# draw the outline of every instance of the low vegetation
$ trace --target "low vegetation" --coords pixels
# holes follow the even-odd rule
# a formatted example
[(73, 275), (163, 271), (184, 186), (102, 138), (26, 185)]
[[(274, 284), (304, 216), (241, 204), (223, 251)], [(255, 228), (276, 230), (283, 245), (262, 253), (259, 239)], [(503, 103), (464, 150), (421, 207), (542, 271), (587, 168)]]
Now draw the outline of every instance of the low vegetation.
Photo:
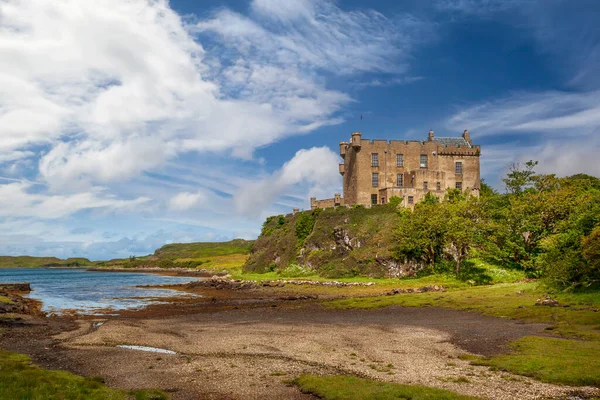
[(176, 268), (218, 270), (240, 269), (247, 259), (254, 242), (241, 239), (236, 239), (228, 242), (203, 242), (179, 244), (169, 244), (157, 249), (153, 255), (138, 257), (131, 257), (127, 259), (117, 259), (97, 263), (97, 267), (114, 268), (158, 268), (167, 269)]
[(478, 365), (485, 365), (497, 369), (535, 378), (545, 382), (556, 383), (577, 386), (600, 386), (600, 341), (589, 341), (558, 339), (539, 337), (525, 337), (512, 343), (512, 352), (508, 354), (475, 360), (471, 363)]
[(326, 400), (360, 400), (364, 399), (387, 400), (407, 399), (416, 400), (474, 400), (478, 398), (458, 394), (450, 391), (422, 386), (412, 385), (406, 385), (391, 383), (381, 382), (373, 380), (341, 375), (335, 376), (320, 376), (304, 375), (294, 380), (294, 382), (303, 392), (312, 394)]
[(118, 400), (165, 400), (169, 398), (162, 392), (154, 390), (142, 390), (129, 392), (121, 390), (108, 388), (102, 382), (102, 378), (86, 378), (63, 371), (44, 370), (32, 364), (28, 356), (0, 350), (0, 399), (12, 400), (17, 399), (44, 400), (77, 400), (81, 399), (92, 400), (103, 400), (107, 399)]
[(69, 258), (64, 260), (54, 257), (42, 257), (20, 256), (0, 256), (0, 268), (25, 268), (48, 267), (54, 266), (59, 267), (66, 267), (89, 266), (93, 265), (93, 262), (85, 258)]

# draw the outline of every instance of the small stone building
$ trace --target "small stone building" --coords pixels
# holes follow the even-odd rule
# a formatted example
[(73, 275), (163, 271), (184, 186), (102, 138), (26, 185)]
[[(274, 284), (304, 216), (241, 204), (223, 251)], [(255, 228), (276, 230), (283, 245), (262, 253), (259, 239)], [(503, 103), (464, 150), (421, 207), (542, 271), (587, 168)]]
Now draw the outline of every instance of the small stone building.
[(410, 207), (421, 200), (429, 192), (442, 200), (448, 188), (455, 188), (474, 195), (479, 195), (480, 183), (480, 146), (473, 145), (468, 130), (464, 131), (461, 137), (437, 138), (431, 130), (426, 141), (376, 140), (363, 139), (360, 132), (352, 133), (350, 142), (340, 142), (340, 155), (345, 161), (339, 164), (339, 171), (343, 178), (343, 196), (335, 193), (334, 198), (321, 200), (311, 198), (311, 209), (327, 208), (345, 205), (349, 206), (358, 204), (368, 207), (377, 204), (386, 204), (393, 195), (401, 198), (404, 205)]

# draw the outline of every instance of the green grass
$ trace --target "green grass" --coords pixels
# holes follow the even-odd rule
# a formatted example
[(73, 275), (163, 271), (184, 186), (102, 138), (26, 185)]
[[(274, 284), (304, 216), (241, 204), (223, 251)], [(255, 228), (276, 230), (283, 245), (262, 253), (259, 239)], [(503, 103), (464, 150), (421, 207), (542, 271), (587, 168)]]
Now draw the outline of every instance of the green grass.
[(544, 382), (555, 383), (577, 386), (600, 386), (600, 342), (550, 338), (542, 337), (525, 337), (510, 344), (513, 351), (509, 354), (496, 356), (473, 361), (474, 365), (486, 365), (497, 369), (535, 378)]
[(0, 303), (10, 303), (12, 302), (10, 298), (6, 296), (0, 295)]
[(0, 400), (15, 400), (19, 399), (36, 400), (77, 400), (81, 399), (92, 400), (119, 400), (123, 399), (150, 400), (164, 400), (168, 398), (163, 392), (152, 390), (144, 390), (129, 392), (109, 388), (102, 384), (101, 379), (86, 378), (64, 371), (44, 370), (32, 364), (30, 358), (24, 355), (0, 350)]
[(54, 257), (41, 257), (19, 256), (14, 257), (12, 256), (0, 256), (0, 268), (32, 268), (50, 266), (90, 266), (94, 264), (90, 260), (83, 258), (71, 258), (64, 260)]
[(400, 399), (413, 400), (472, 400), (477, 398), (465, 396), (449, 391), (445, 390), (414, 385), (405, 385), (382, 382), (342, 375), (322, 377), (318, 376), (304, 375), (294, 380), (294, 382), (303, 392), (313, 394), (325, 400), (361, 400), (365, 399), (382, 400), (396, 400)]
[(228, 242), (203, 242), (179, 244), (168, 244), (156, 250), (154, 255), (163, 259), (200, 259), (210, 257), (234, 254), (249, 254), (254, 241), (240, 239), (236, 239)]
[(177, 244), (169, 244), (157, 249), (153, 255), (136, 257), (129, 259), (115, 259), (97, 263), (97, 267), (106, 268), (182, 268), (199, 269), (219, 271), (240, 270), (248, 258), (253, 241), (237, 239), (227, 242), (204, 242)]

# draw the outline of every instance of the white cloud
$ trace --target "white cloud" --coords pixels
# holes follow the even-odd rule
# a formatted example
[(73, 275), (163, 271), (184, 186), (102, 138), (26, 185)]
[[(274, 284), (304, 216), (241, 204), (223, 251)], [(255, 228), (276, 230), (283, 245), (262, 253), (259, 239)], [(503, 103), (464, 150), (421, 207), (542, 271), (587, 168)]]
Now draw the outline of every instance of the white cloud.
[(336, 73), (349, 74), (359, 72), (404, 72), (408, 67), (407, 63), (415, 44), (428, 40), (430, 35), (428, 24), (411, 15), (406, 14), (392, 21), (374, 10), (343, 11), (329, 0), (308, 0), (294, 1), (254, 0), (251, 6), (253, 17), (247, 17), (226, 9), (218, 12), (212, 20), (198, 22), (195, 28), (200, 32), (215, 32), (229, 48), (234, 48), (247, 59), (259, 64), (266, 62), (280, 66), (323, 69)]
[(508, 97), (472, 106), (458, 112), (447, 120), (445, 125), (454, 130), (467, 128), (477, 133), (478, 137), (492, 135), (502, 132), (514, 132), (535, 133), (543, 132), (548, 135), (573, 136), (586, 135), (597, 129), (600, 124), (600, 91), (587, 92), (583, 93), (571, 92), (548, 91), (539, 93), (518, 93)]
[(295, 186), (307, 187), (304, 193), (307, 199), (313, 195), (322, 195), (326, 193), (332, 198), (333, 191), (339, 187), (341, 181), (338, 169), (339, 156), (326, 147), (314, 147), (307, 150), (301, 150), (279, 170), (270, 175), (259, 180), (250, 181), (241, 187), (234, 197), (234, 204), (239, 212), (250, 215), (256, 215), (275, 199)]
[(53, 219), (60, 218), (88, 209), (130, 210), (150, 201), (146, 198), (139, 198), (132, 200), (125, 200), (117, 199), (113, 196), (104, 194), (100, 192), (83, 192), (71, 195), (50, 195), (31, 193), (32, 185), (28, 183), (10, 183), (0, 185), (0, 217), (12, 218), (17, 217), (33, 217), (41, 219)]
[(206, 194), (201, 192), (193, 193), (186, 192), (182, 192), (172, 197), (169, 203), (169, 209), (179, 211), (187, 210), (198, 205), (207, 198)]

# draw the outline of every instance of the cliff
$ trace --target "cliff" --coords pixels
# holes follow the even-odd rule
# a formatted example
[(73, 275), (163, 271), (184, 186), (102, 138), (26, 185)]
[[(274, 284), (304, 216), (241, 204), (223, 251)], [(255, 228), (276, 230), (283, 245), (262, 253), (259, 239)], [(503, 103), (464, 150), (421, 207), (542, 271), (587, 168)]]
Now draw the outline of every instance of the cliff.
[(413, 272), (413, 267), (399, 262), (394, 256), (392, 235), (394, 227), (399, 223), (399, 217), (393, 204), (374, 206), (368, 209), (361, 207), (314, 210), (293, 214), (270, 217), (265, 221), (261, 234), (254, 244), (249, 257), (244, 267), (245, 271), (260, 272), (282, 270), (294, 264), (312, 269), (320, 275), (330, 278), (355, 276), (390, 277), (409, 275)]

